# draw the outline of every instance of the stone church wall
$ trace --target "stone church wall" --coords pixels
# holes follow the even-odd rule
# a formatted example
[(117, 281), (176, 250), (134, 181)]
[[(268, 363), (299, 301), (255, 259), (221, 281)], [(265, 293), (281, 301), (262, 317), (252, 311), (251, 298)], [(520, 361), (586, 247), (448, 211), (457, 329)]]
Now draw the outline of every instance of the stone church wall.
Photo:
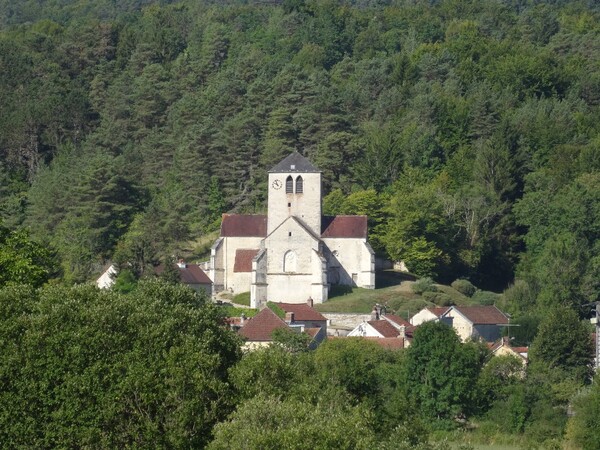
[(374, 256), (371, 252), (370, 247), (365, 243), (364, 239), (342, 238), (326, 238), (322, 240), (328, 248), (327, 257), (329, 264), (329, 284), (336, 284), (369, 288), (374, 288), (374, 276), (372, 266), (374, 263)]
[(223, 258), (221, 267), (225, 268), (223, 280), (224, 289), (232, 291), (235, 293), (248, 292), (250, 281), (250, 272), (246, 273), (233, 273), (236, 251), (238, 249), (259, 249), (262, 238), (258, 237), (226, 237), (222, 246), (223, 250)]

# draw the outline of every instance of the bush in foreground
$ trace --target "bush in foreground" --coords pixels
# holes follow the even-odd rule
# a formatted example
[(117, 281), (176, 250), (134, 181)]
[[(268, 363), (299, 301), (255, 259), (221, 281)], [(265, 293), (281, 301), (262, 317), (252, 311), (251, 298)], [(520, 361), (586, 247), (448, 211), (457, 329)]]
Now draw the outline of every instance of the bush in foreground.
[(227, 378), (228, 369), (240, 358), (238, 338), (223, 326), (221, 313), (201, 296), (185, 287), (152, 281), (139, 284), (138, 289), (126, 296), (99, 290), (91, 286), (51, 287), (35, 291), (27, 287), (13, 287), (0, 290), (0, 411), (0, 439), (7, 447), (50, 448), (203, 447), (210, 439), (212, 427), (233, 408), (231, 388)]

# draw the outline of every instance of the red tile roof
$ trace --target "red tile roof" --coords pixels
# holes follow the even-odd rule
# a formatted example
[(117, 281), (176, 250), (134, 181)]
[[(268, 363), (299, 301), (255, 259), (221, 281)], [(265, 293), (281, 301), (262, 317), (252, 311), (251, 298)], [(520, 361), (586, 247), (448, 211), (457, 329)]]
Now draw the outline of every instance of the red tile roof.
[(321, 236), (324, 238), (367, 238), (367, 216), (362, 215), (362, 216), (322, 216)]
[(237, 249), (236, 251), (233, 272), (252, 272), (252, 261), (254, 257), (258, 254), (259, 250), (257, 249)]
[[(189, 284), (212, 284), (212, 282), (205, 272), (201, 269), (199, 265), (195, 264), (186, 264), (185, 268), (178, 267), (180, 266), (176, 264), (175, 265), (180, 274), (180, 278), (182, 283)], [(159, 275), (164, 272), (164, 266), (161, 264), (154, 269), (156, 274)]]
[(463, 315), (472, 323), (476, 325), (479, 324), (508, 324), (508, 319), (496, 306), (454, 306), (453, 308)]
[(412, 325), (407, 321), (401, 317), (393, 314), (386, 314), (381, 317), (384, 319), (390, 321), (394, 323), (398, 326), (412, 327)]
[(364, 337), (364, 339), (373, 340), (371, 341), (375, 342), (385, 349), (393, 350), (402, 349), (404, 348), (404, 339), (395, 337), (384, 338), (370, 337)]
[(427, 308), (428, 310), (438, 317), (446, 313), (450, 308), (451, 307), (430, 307), (432, 308)]
[[(267, 215), (255, 215), (223, 214), (221, 226), (221, 237), (267, 237)], [(323, 216), (321, 229), (322, 231), (321, 237), (326, 238), (367, 238), (367, 216)]]
[(399, 330), (392, 325), (392, 324), (385, 320), (377, 320), (375, 321), (368, 321), (367, 323), (370, 325), (385, 338), (390, 338), (394, 337), (394, 338), (399, 336)]
[(282, 302), (276, 304), (286, 312), (290, 312), (294, 313), (294, 321), (326, 321), (327, 319), (317, 311), (311, 307), (307, 304), (303, 303), (296, 304), (290, 303), (280, 303)]
[(250, 215), (228, 214), (223, 214), (221, 226), (221, 237), (266, 237), (267, 233), (267, 215)]
[(196, 264), (187, 264), (185, 268), (180, 268), (178, 267), (180, 274), (182, 282), (188, 284), (211, 284), (212, 282), (203, 270)]
[(314, 339), (322, 329), (320, 328), (305, 328), (304, 332), (310, 336)]
[(258, 314), (247, 321), (243, 328), (238, 331), (240, 335), (250, 341), (272, 341), (272, 334), (275, 329), (284, 328), (289, 328), (283, 320), (282, 320), (268, 308), (264, 308)]

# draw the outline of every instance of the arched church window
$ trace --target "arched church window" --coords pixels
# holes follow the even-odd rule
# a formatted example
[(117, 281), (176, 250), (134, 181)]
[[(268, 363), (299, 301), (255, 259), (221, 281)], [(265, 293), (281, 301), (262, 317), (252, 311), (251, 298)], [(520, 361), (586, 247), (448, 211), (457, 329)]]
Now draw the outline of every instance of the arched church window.
[(288, 176), (286, 180), (286, 193), (293, 193), (293, 178), (290, 176)]
[(296, 179), (296, 193), (303, 193), (303, 180), (301, 176), (298, 176)]
[(287, 251), (284, 256), (283, 267), (283, 271), (286, 272), (296, 272), (297, 260), (297, 258), (295, 252), (291, 251)]

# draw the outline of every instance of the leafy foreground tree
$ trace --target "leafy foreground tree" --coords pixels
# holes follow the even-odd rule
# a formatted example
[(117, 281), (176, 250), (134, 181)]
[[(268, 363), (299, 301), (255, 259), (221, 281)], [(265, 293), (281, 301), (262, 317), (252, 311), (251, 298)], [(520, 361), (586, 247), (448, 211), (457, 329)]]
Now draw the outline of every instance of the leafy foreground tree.
[(31, 240), (26, 230), (10, 230), (4, 227), (0, 224), (0, 286), (11, 283), (18, 283), (29, 284), (35, 286), (40, 286), (50, 278), (55, 271), (55, 265), (51, 253), (41, 245), (36, 242)]
[(228, 421), (220, 423), (214, 429), (215, 440), (209, 444), (208, 448), (214, 450), (235, 448), (248, 450), (277, 449), (305, 449), (309, 448), (337, 450), (341, 449), (420, 450), (449, 450), (450, 446), (445, 442), (427, 443), (427, 432), (417, 435), (414, 430), (402, 424), (391, 430), (388, 436), (382, 439), (374, 433), (374, 413), (364, 404), (354, 406), (342, 396), (336, 398), (327, 395), (315, 404), (302, 398), (281, 398), (261, 394), (245, 402), (231, 415)]
[(596, 378), (594, 383), (589, 390), (574, 400), (574, 414), (570, 420), (567, 427), (567, 439), (583, 450), (592, 450), (600, 448), (600, 379)]
[(406, 380), (406, 395), (418, 405), (424, 417), (431, 419), (451, 420), (470, 413), (476, 402), (477, 391), (474, 389), (482, 366), (482, 355), (479, 347), (473, 343), (461, 344), (456, 332), (449, 326), (440, 322), (428, 322), (415, 329), (413, 342), (407, 350), (404, 367)]
[(368, 410), (364, 408), (350, 406), (341, 402), (319, 403), (315, 405), (300, 399), (283, 399), (259, 395), (242, 404), (227, 422), (219, 423), (215, 429), (215, 440), (209, 445), (210, 449), (297, 449), (315, 448), (330, 449), (373, 449), (375, 443), (370, 421), (372, 417)]
[(227, 371), (240, 357), (238, 338), (222, 326), (220, 312), (206, 302), (205, 298), (184, 287), (150, 281), (140, 283), (138, 289), (126, 296), (98, 290), (90, 286), (64, 287), (48, 287), (36, 291), (29, 287), (6, 287), (0, 291), (0, 440), (6, 448), (127, 448), (165, 448), (202, 447), (210, 440), (212, 427), (233, 409), (232, 396)]
[(541, 373), (557, 381), (569, 379), (577, 383), (583, 383), (588, 382), (592, 374), (593, 344), (589, 324), (579, 320), (578, 316), (571, 308), (560, 307), (548, 312), (540, 325), (537, 335), (530, 348), (531, 371)]

